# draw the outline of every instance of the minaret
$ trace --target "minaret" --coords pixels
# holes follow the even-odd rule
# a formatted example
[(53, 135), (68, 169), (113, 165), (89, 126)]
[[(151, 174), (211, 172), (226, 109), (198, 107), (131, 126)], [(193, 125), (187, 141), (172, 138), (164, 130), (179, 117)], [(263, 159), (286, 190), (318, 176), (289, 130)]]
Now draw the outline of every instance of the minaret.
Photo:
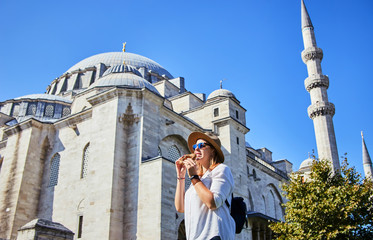
[(364, 140), (363, 133), (364, 132), (361, 132), (362, 140), (362, 147), (363, 165), (365, 177), (366, 179), (370, 178), (372, 181), (373, 173), (372, 162), (370, 157)]
[(321, 63), (323, 56), (323, 50), (317, 47), (316, 40), (312, 23), (303, 1), (301, 0), (302, 36), (303, 34), (304, 49), (301, 54), (303, 62), (307, 65), (308, 76), (305, 80), (305, 86), (311, 97), (311, 104), (308, 108), (308, 115), (313, 120), (317, 146), (317, 150), (319, 159), (326, 159), (332, 163), (333, 172), (338, 172), (340, 168), (339, 157), (337, 149), (336, 141), (332, 117), (335, 112), (335, 106), (328, 101), (327, 90), (329, 86), (329, 80), (328, 76), (322, 74)]

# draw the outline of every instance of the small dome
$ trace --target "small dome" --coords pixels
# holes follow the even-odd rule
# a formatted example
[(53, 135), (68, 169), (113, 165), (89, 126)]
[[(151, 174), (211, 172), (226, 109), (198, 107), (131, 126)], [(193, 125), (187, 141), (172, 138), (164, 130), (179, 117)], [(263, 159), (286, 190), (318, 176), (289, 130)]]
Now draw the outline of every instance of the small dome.
[(68, 103), (72, 103), (72, 101), (66, 98), (59, 96), (47, 94), (30, 94), (32, 95), (28, 95), (16, 98), (13, 100), (28, 100), (26, 99), (35, 100), (41, 100), (54, 101), (58, 101)]
[(104, 72), (103, 77), (112, 73), (132, 73), (140, 77), (141, 77), (141, 75), (139, 71), (134, 67), (130, 65), (126, 65), (120, 64), (122, 65), (118, 65), (111, 67)]
[(88, 88), (102, 87), (119, 86), (135, 89), (139, 89), (146, 88), (151, 91), (159, 95), (161, 95), (160, 94), (154, 86), (146, 80), (134, 74), (125, 72), (121, 72), (123, 73), (112, 73), (105, 76), (99, 79)]
[(299, 171), (303, 172), (308, 171), (310, 171), (313, 163), (314, 159), (310, 158), (308, 158), (302, 162), (300, 166)]
[(216, 97), (221, 97), (236, 98), (234, 94), (230, 91), (225, 89), (219, 89), (214, 91), (208, 96), (207, 100), (209, 100)]

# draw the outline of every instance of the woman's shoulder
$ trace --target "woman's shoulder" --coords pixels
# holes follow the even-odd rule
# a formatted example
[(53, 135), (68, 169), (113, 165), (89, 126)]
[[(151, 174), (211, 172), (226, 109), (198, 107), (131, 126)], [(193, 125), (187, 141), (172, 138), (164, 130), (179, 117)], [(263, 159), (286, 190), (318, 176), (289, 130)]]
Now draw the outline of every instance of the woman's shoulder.
[(221, 173), (221, 172), (225, 174), (232, 175), (230, 168), (225, 164), (222, 163), (218, 165), (213, 171), (213, 172), (215, 171), (217, 173)]
[(234, 178), (230, 169), (227, 165), (223, 164), (219, 164), (211, 173), (211, 177), (214, 178), (222, 178), (226, 180), (231, 183), (232, 187), (234, 184)]
[(216, 167), (216, 169), (225, 170), (229, 170), (230, 172), (230, 168), (226, 165), (227, 164), (221, 163)]

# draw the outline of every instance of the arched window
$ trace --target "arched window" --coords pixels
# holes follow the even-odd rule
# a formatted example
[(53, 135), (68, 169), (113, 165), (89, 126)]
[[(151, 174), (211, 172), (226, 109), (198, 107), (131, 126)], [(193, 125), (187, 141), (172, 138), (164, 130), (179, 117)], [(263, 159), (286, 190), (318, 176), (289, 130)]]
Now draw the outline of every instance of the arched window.
[(82, 164), (81, 174), (81, 178), (85, 178), (87, 174), (88, 165), (89, 157), (89, 151), (90, 143), (88, 143), (85, 147), (83, 151)]
[(18, 117), (19, 113), (20, 105), (19, 104), (15, 104), (13, 105), (12, 114), (10, 114), (14, 117)]
[(162, 152), (160, 147), (158, 147), (158, 156), (162, 156)]
[(4, 157), (0, 155), (0, 173), (1, 171), (2, 166), (4, 158)]
[(52, 118), (54, 114), (54, 106), (50, 104), (48, 104), (45, 109), (44, 116), (46, 117), (50, 117)]
[(177, 159), (180, 158), (180, 154), (181, 156), (179, 149), (175, 146), (177, 145), (172, 145), (168, 150), (168, 158), (174, 162), (176, 162)]
[(248, 209), (246, 210), (250, 211), (254, 211), (254, 205), (252, 197), (250, 190), (248, 190)]
[(56, 153), (53, 157), (51, 161), (50, 174), (49, 187), (52, 187), (57, 185), (58, 181), (59, 170), (60, 160), (60, 154), (58, 153)]
[(35, 116), (37, 107), (36, 103), (29, 103), (28, 106), (27, 111), (27, 115), (31, 115)]
[(64, 107), (63, 108), (62, 113), (62, 117), (64, 117), (70, 114), (71, 112), (70, 108), (66, 106)]

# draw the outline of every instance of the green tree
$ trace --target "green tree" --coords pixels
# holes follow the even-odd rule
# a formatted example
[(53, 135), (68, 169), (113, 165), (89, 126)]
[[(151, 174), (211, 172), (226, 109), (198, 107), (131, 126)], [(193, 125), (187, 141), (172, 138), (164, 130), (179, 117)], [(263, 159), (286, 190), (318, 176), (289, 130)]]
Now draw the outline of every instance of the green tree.
[(289, 183), (283, 185), (284, 196), (289, 200), (284, 204), (285, 210), (285, 222), (272, 223), (270, 227), (278, 239), (304, 240), (349, 239), (373, 239), (373, 190), (372, 182), (361, 177), (354, 168), (349, 166), (346, 157), (342, 165), (340, 174), (333, 174), (330, 166), (328, 162), (314, 160), (309, 177), (305, 179), (302, 175), (296, 173), (292, 173)]

